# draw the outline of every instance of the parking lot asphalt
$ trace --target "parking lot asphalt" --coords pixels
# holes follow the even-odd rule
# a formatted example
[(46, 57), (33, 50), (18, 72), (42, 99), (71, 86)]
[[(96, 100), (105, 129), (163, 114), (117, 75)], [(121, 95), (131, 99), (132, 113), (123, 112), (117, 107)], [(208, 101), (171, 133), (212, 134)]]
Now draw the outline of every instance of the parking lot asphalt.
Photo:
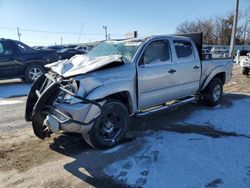
[[(168, 187), (173, 186), (177, 187), (184, 184), (188, 187), (250, 187), (249, 162), (250, 130), (247, 125), (249, 121), (245, 117), (247, 113), (247, 107), (250, 103), (249, 97), (250, 91), (250, 78), (241, 75), (241, 69), (235, 65), (231, 82), (224, 87), (225, 94), (223, 100), (222, 105), (212, 109), (193, 103), (183, 107), (144, 118), (133, 118), (129, 132), (123, 143), (112, 149), (104, 151), (94, 150), (85, 143), (79, 134), (54, 135), (43, 142), (34, 136), (30, 123), (25, 122), (24, 115), (26, 97), (13, 97), (9, 91), (5, 91), (5, 96), (0, 97), (0, 187), (76, 187), (82, 186), (89, 187), (141, 187), (163, 186)], [(28, 86), (19, 80), (12, 80), (11, 85), (15, 88), (24, 86), (26, 90), (21, 91), (28, 91)], [(7, 89), (8, 81), (0, 81), (0, 93)], [(183, 177), (181, 182), (179, 177)]]

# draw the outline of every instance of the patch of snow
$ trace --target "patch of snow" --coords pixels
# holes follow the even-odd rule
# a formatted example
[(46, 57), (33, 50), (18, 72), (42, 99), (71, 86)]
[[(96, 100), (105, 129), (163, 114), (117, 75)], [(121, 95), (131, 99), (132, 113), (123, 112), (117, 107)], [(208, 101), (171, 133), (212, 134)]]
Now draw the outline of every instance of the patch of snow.
[(29, 91), (31, 86), (30, 84), (22, 83), (23, 84), (18, 84), (0, 85), (0, 98), (7, 98), (15, 96), (23, 96), (27, 95)]
[(181, 123), (194, 125), (202, 125), (206, 126), (210, 125), (216, 128), (217, 129), (229, 132), (236, 132), (240, 134), (250, 135), (249, 119), (250, 109), (250, 96), (243, 99), (239, 100), (232, 101), (232, 106), (228, 107), (220, 105), (215, 107), (211, 109), (206, 109), (198, 111), (194, 111), (189, 117), (189, 118), (181, 122)]
[[(245, 137), (230, 137), (214, 138), (197, 134), (182, 134), (164, 131), (160, 131), (138, 139), (131, 144), (138, 145), (138, 141), (143, 140), (145, 144), (133, 155), (119, 161), (114, 162), (103, 169), (104, 173), (110, 176), (116, 181), (122, 182), (129, 185), (137, 187), (204, 187), (215, 187), (226, 188), (233, 187), (250, 188), (250, 139)], [(243, 99), (233, 101), (231, 107), (219, 106), (215, 108), (193, 112), (184, 122), (185, 123), (208, 126), (210, 125), (228, 132), (233, 131), (244, 134), (250, 134), (249, 117), (250, 97)]]
[(0, 106), (3, 105), (10, 105), (22, 103), (24, 102), (20, 100), (0, 100)]
[(114, 180), (138, 187), (202, 187), (217, 179), (221, 179), (222, 183), (219, 187), (237, 187), (246, 188), (250, 186), (250, 140), (246, 138), (232, 137), (218, 139), (214, 139), (209, 137), (192, 134), (183, 134), (171, 133), (163, 131), (145, 138), (146, 142), (143, 148), (134, 155), (124, 160), (115, 162), (104, 168), (104, 172), (108, 175), (113, 177)]

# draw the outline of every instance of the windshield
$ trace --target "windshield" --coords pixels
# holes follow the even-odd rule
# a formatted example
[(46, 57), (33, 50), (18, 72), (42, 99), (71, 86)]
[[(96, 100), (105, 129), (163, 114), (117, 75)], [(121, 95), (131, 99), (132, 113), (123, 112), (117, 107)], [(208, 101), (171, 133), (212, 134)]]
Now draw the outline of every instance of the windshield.
[(141, 43), (142, 42), (134, 41), (112, 41), (107, 41), (100, 44), (91, 50), (88, 55), (89, 58), (92, 59), (97, 58), (95, 57), (114, 55), (121, 55), (121, 56), (129, 61), (131, 61), (137, 49)]
[(34, 49), (21, 42), (17, 41), (16, 42), (16, 43), (18, 47), (19, 50), (23, 53), (27, 53), (35, 51)]

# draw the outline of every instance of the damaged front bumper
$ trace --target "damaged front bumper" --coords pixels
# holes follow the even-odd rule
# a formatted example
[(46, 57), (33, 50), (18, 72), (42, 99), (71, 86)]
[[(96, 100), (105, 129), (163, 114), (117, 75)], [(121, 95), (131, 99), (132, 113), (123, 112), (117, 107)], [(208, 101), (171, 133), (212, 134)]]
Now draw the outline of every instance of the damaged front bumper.
[[(64, 80), (60, 77), (56, 77), (50, 74), (45, 74), (40, 77), (32, 86), (27, 99), (25, 117), (26, 121), (32, 121), (32, 124), (35, 135), (41, 139), (44, 139), (45, 137), (49, 137), (52, 132), (57, 133), (62, 131), (66, 132), (87, 133), (92, 127), (94, 122), (101, 112), (101, 107), (102, 103), (90, 100), (77, 95), (64, 86), (70, 82), (70, 80)], [(60, 92), (63, 92), (79, 100), (79, 102), (73, 104), (69, 103), (59, 102), (55, 102)]]

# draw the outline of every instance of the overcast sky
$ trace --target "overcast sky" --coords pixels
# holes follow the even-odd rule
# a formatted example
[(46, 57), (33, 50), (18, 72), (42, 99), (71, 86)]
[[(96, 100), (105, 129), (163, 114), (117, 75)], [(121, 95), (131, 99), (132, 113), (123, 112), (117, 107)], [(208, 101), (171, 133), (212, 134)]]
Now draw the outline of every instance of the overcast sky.
[[(211, 16), (224, 15), (233, 10), (234, 4), (234, 0), (121, 0), (91, 0), (87, 1), (81, 0), (42, 0), (38, 1), (32, 0), (0, 0), (0, 38), (7, 38), (18, 39), (16, 30), (17, 26), (20, 28), (21, 36), (21, 40), (26, 43), (32, 45), (42, 45), (58, 43), (59, 45), (62, 36), (63, 43), (70, 43), (91, 41), (104, 39), (104, 29), (101, 27), (104, 25), (108, 26), (108, 32), (112, 38), (122, 38), (126, 32), (137, 30), (140, 36), (145, 36), (155, 34), (170, 34), (175, 32), (176, 25), (186, 20), (195, 20), (199, 18), (207, 18)], [(240, 0), (240, 10), (250, 7), (250, 0)], [(81, 27), (82, 26), (82, 33), (80, 36)]]

